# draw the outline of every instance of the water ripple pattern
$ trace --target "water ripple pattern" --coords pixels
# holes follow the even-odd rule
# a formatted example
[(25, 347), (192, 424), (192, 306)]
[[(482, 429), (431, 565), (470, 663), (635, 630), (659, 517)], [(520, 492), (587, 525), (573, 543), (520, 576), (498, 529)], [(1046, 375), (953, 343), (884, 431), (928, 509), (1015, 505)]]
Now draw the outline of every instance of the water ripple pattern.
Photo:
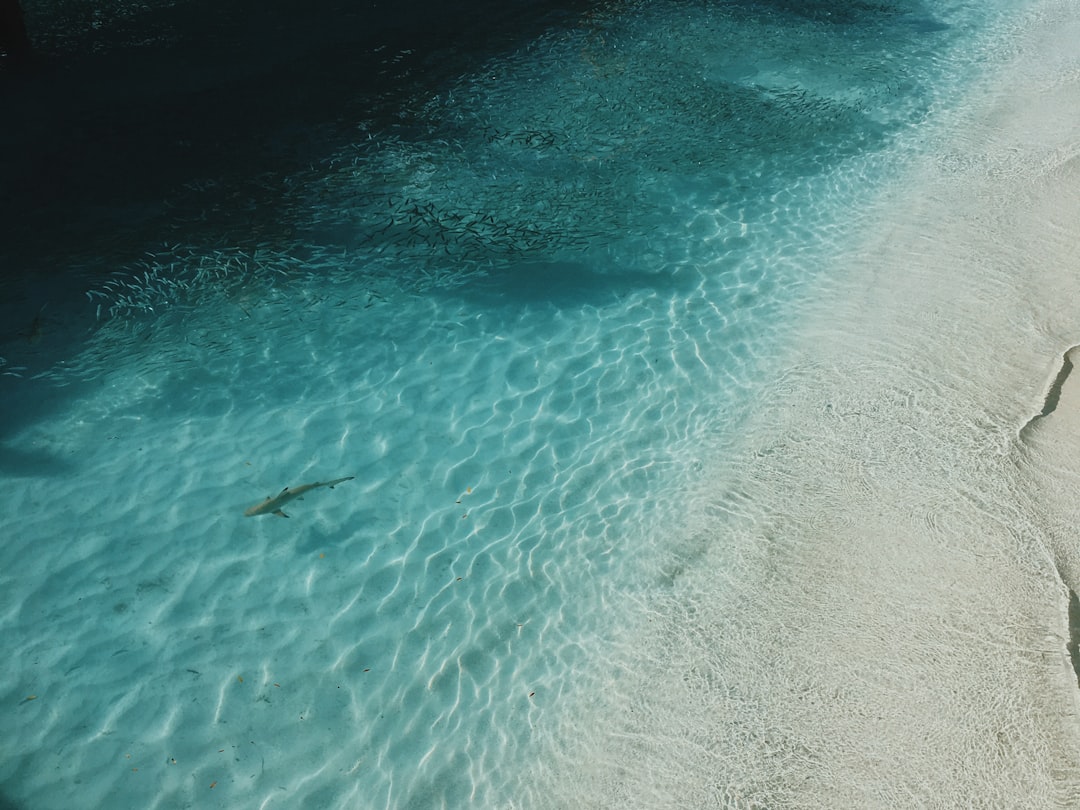
[[(777, 365), (793, 327), (866, 216), (862, 203), (926, 148), (938, 111), (956, 99), (1007, 7), (925, 9), (921, 3), (628, 3), (604, 4), (473, 69), (416, 85), (349, 122), (354, 136), (299, 173), (262, 175), (242, 192), (214, 178), (190, 178), (164, 208), (177, 212), (136, 250), (68, 257), (86, 284), (83, 299), (44, 309), (5, 340), (0, 369), (12, 409), (46, 390), (48, 405), (4, 434), (1, 503), (8, 541), (0, 549), (0, 628), (9, 662), (0, 679), (7, 734), (0, 746), (0, 786), (21, 807), (89, 806), (274, 808), (550, 807), (584, 784), (599, 806), (662, 805), (617, 771), (549, 778), (579, 745), (585, 770), (611, 766), (579, 723), (612, 703), (608, 678), (629, 677), (628, 638), (652, 639), (658, 626), (698, 633), (694, 602), (679, 602), (681, 590), (712, 574), (723, 593), (741, 594), (739, 544), (718, 550), (708, 519), (760, 520), (755, 491), (788, 492), (801, 478), (781, 463), (705, 499), (745, 427), (805, 382)], [(682, 690), (728, 690), (734, 741), (763, 756), (813, 757), (762, 724), (757, 694), (723, 684), (709, 667), (678, 659)], [(288, 517), (244, 517), (244, 510), (285, 487), (354, 476), (289, 503)], [(901, 387), (826, 417), (857, 422), (906, 403)], [(867, 502), (881, 495), (873, 463), (855, 456), (842, 462)], [(938, 501), (906, 518), (937, 537), (955, 520)], [(710, 764), (710, 739), (689, 736), (675, 748)], [(385, 55), (387, 72), (426, 69), (405, 52)], [(843, 526), (826, 510), (807, 507), (808, 526)], [(753, 806), (696, 793), (687, 806)], [(790, 784), (761, 786), (761, 796), (787, 797)], [(767, 670), (774, 658), (766, 644), (753, 659)], [(220, 223), (250, 224), (246, 241)], [(791, 686), (820, 701), (816, 683)], [(759, 448), (782, 459), (790, 447)], [(783, 531), (761, 523), (766, 541)]]

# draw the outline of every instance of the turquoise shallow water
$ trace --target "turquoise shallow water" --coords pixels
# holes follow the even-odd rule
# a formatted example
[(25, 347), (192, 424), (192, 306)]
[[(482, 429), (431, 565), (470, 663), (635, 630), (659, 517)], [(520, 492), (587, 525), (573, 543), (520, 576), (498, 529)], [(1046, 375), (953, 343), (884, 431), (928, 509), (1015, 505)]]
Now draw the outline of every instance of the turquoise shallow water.
[[(532, 760), (548, 748), (578, 687), (609, 665), (605, 640), (649, 592), (695, 563), (695, 495), (748, 414), (801, 307), (859, 225), (861, 202), (900, 171), (976, 71), (997, 10), (891, 5), (642, 3), (606, 6), (438, 83), (420, 83), (353, 121), (356, 137), (288, 176), (266, 175), (248, 198), (206, 176), (178, 186), (169, 237), (72, 260), (84, 285), (8, 337), (3, 351), (6, 401), (23, 409), (4, 437), (0, 620), (9, 665), (0, 682), (9, 727), (0, 774), (4, 792), (25, 807), (107, 806), (154, 807), (498, 807), (527, 794)], [(284, 486), (354, 476), (286, 506), (289, 518), (243, 516), (243, 511)], [(214, 225), (246, 207), (260, 228), (244, 241)], [(415, 53), (387, 54), (388, 74), (419, 70)], [(34, 419), (25, 410), (44, 389), (50, 404)]]

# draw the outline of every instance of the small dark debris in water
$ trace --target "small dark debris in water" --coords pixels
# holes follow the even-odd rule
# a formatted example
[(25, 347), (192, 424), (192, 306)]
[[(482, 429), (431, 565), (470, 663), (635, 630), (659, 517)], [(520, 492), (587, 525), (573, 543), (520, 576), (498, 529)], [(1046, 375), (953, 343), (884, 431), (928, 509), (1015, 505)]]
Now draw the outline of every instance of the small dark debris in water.
[(28, 342), (35, 345), (40, 342), (43, 332), (43, 313), (47, 304), (44, 304), (38, 311), (32, 321), (30, 326), (25, 334), (25, 336)]

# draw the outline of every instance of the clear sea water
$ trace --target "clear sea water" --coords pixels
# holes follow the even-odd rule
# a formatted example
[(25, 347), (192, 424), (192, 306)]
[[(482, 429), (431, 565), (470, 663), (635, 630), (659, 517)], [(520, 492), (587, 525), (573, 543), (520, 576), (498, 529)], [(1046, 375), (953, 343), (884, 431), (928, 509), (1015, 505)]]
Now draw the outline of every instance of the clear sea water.
[[(935, 140), (972, 81), (1005, 52), (995, 36), (1016, 10), (1006, 2), (639, 2), (587, 4), (557, 13), (522, 5), (523, 31), (501, 18), (468, 23), (497, 33), (440, 46), (431, 33), (354, 37), (314, 28), (284, 35), (267, 16), (237, 26), (206, 68), (191, 59), (183, 4), (154, 10), (104, 6), (95, 42), (53, 4), (26, 4), (29, 22), (50, 24), (48, 44), (61, 68), (3, 87), (17, 110), (83, 88), (82, 130), (36, 138), (32, 162), (11, 165), (3, 282), (0, 606), (3, 797), (18, 808), (388, 808), (545, 806), (532, 782), (612, 663), (611, 629), (639, 624), (649, 595), (704, 559), (700, 553), (701, 492), (754, 410), (805, 305), (828, 280), (833, 257), (857, 238), (864, 207)], [(289, 519), (243, 512), (283, 488), (352, 476), (285, 506)], [(99, 81), (64, 71), (64, 60), (96, 70)], [(334, 74), (324, 87), (309, 82), (320, 64)], [(155, 89), (167, 74), (177, 90), (164, 98)], [(143, 76), (128, 75), (124, 59), (145, 65)]]

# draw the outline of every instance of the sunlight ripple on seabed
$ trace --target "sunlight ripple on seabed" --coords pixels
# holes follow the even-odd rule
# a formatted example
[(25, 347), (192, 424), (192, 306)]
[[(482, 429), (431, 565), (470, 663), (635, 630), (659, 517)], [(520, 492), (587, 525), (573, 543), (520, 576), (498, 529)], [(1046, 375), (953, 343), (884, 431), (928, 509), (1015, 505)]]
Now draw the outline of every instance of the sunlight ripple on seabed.
[[(958, 374), (968, 342), (953, 334), (954, 367), (894, 361), (938, 343), (873, 341), (895, 310), (852, 307), (854, 289), (910, 277), (894, 255), (852, 282), (850, 257), (885, 217), (877, 199), (947, 138), (946, 110), (965, 110), (962, 79), (976, 64), (1003, 61), (993, 32), (1010, 9), (945, 4), (932, 19), (903, 4), (791, 8), (782, 3), (698, 5), (662, 2), (607, 5), (469, 71), (396, 97), (394, 114), (355, 121), (356, 140), (274, 183), (272, 237), (229, 241), (202, 220), (169, 223), (184, 239), (149, 241), (139, 255), (85, 256), (86, 296), (69, 314), (46, 308), (2, 350), (13, 384), (70, 386), (71, 400), (10, 420), (3, 447), (26, 463), (4, 472), (3, 512), (20, 515), (18, 538), (0, 548), (0, 627), (12, 665), (0, 684), (21, 732), (0, 765), (0, 782), (26, 807), (62, 807), (74, 783), (88, 805), (258, 807), (691, 807), (809, 807), (831, 791), (839, 806), (872, 806), (873, 787), (854, 765), (881, 776), (883, 806), (948, 787), (1046, 785), (1031, 715), (1004, 729), (979, 728), (978, 694), (926, 698), (938, 713), (926, 726), (908, 727), (889, 693), (919, 694), (921, 672), (960, 674), (975, 661), (988, 678), (1035, 684), (1047, 647), (1031, 642), (1038, 611), (1010, 630), (994, 589), (1043, 594), (1042, 570), (1010, 568), (1031, 527), (1010, 535), (994, 505), (1008, 493), (981, 485), (1011, 458), (987, 421), (956, 405), (993, 389), (983, 376)], [(290, 502), (287, 518), (243, 512), (289, 486), (355, 477)], [(215, 184), (191, 181), (181, 193), (220, 208), (244, 208)], [(928, 584), (932, 554), (943, 554), (969, 585)], [(915, 311), (934, 338), (959, 324), (924, 302)], [(1020, 765), (987, 772), (986, 741), (997, 739)], [(987, 532), (990, 561), (957, 542), (965, 525)], [(948, 480), (956, 442), (977, 466)], [(904, 635), (931, 616), (948, 638)], [(891, 667), (927, 653), (940, 669)], [(942, 171), (969, 172), (975, 164), (943, 159)], [(388, 71), (410, 56), (387, 54)], [(918, 246), (918, 228), (897, 222)]]

